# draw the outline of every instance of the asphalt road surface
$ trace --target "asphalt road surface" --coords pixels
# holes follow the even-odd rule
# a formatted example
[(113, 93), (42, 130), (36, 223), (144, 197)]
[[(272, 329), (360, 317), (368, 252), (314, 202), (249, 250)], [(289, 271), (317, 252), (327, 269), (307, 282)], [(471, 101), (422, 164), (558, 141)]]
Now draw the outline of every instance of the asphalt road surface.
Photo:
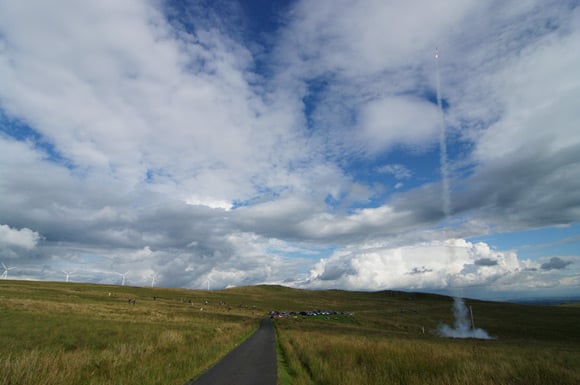
[(186, 383), (185, 385), (276, 385), (277, 379), (277, 363), (275, 347), (275, 333), (270, 319), (265, 319), (261, 321), (259, 329), (248, 339), (242, 344), (232, 351), (214, 366), (209, 369), (199, 377)]

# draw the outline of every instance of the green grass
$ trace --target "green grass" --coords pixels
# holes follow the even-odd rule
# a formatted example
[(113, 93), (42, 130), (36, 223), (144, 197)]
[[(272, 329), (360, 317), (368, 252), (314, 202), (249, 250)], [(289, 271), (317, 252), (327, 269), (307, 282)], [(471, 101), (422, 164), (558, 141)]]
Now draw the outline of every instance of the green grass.
[[(49, 282), (0, 281), (0, 385), (57, 384), (182, 384), (199, 374), (251, 334), (270, 310), (293, 311), (321, 309), (354, 312), (354, 316), (300, 317), (276, 320), (279, 385), (334, 384), (476, 384), (580, 384), (580, 338), (580, 306), (529, 306), (468, 300), (474, 311), (476, 324), (498, 338), (494, 340), (456, 340), (437, 337), (434, 332), (441, 323), (452, 324), (452, 299), (443, 296), (384, 291), (376, 293), (360, 292), (295, 290), (278, 286), (243, 287), (210, 292), (175, 289), (147, 288)], [(136, 298), (136, 305), (128, 305), (128, 298)]]
[(276, 345), (277, 363), (278, 361), (277, 368), (278, 385), (291, 385), (293, 382), (293, 377), (296, 377), (292, 373), (286, 359), (288, 356), (287, 352), (284, 351), (279, 341), (281, 338), (277, 337)]
[[(182, 384), (200, 373), (248, 336), (257, 326), (256, 317), (246, 310), (229, 310), (211, 298), (211, 294), (191, 291), (37, 282), (8, 281), (0, 283), (0, 374), (0, 384)], [(136, 305), (128, 304), (128, 298), (136, 298)], [(207, 297), (211, 305), (202, 304)]]
[(475, 313), (477, 325), (498, 338), (494, 340), (456, 340), (437, 337), (433, 332), (441, 322), (452, 323), (451, 299), (445, 297), (384, 292), (380, 293), (344, 293), (343, 307), (359, 308), (351, 322), (340, 322), (304, 317), (275, 320), (281, 346), (296, 384), (431, 384), (573, 384), (580, 384), (580, 332), (578, 328), (580, 309), (576, 308), (529, 306), (475, 301), (468, 301)]
[(559, 347), (547, 344), (539, 346), (524, 346), (496, 341), (458, 341), (412, 338), (408, 337), (346, 334), (323, 330), (306, 332), (284, 327), (282, 343), (287, 346), (285, 351), (296, 358), (289, 360), (301, 384), (467, 384), (578, 384), (580, 379), (577, 364), (580, 355), (578, 351), (563, 350)]

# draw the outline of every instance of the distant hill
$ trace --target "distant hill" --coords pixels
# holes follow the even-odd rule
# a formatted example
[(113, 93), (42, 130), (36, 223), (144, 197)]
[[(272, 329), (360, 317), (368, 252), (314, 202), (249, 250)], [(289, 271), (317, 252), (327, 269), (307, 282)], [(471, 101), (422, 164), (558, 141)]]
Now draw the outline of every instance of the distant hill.
[(534, 305), (555, 306), (578, 303), (580, 307), (580, 297), (549, 297), (547, 298), (525, 298), (506, 300), (506, 302), (525, 305)]

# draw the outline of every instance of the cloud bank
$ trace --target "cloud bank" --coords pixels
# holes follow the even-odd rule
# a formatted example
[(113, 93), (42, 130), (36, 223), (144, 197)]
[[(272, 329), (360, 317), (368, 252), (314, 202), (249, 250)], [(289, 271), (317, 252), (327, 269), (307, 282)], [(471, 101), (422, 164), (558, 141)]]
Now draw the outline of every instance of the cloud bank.
[[(7, 0), (0, 5), (0, 259), (17, 266), (10, 276), (35, 279), (62, 279), (62, 270), (74, 270), (71, 280), (115, 283), (126, 270), (128, 284), (147, 284), (155, 274), (159, 285), (200, 288), (211, 275), (214, 288), (257, 283), (281, 283), (302, 287), (376, 290), (394, 288), (456, 292), (489, 297), (527, 292), (574, 293), (580, 284), (577, 252), (528, 258), (511, 249), (499, 250), (489, 243), (469, 240), (475, 237), (534, 229), (577, 226), (580, 216), (580, 140), (578, 136), (580, 84), (580, 10), (573, 0), (518, 3), (463, 1), (397, 3), (380, 1), (298, 1), (281, 4), (260, 17), (246, 3), (185, 5), (174, 1), (26, 2)], [(433, 53), (439, 47), (453, 213), (451, 219), (442, 214)]]

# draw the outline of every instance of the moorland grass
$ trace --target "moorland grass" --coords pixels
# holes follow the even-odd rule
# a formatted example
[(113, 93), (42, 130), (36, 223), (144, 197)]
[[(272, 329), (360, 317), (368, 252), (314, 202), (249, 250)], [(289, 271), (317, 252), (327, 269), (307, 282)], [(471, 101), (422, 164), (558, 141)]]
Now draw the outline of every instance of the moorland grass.
[[(51, 384), (182, 384), (200, 373), (248, 336), (258, 326), (252, 315), (217, 304), (209, 293), (173, 290), (37, 282), (8, 281), (0, 283), (0, 385)], [(136, 298), (135, 306), (128, 303), (128, 298)]]
[(363, 307), (353, 303), (359, 310), (351, 320), (334, 320), (330, 317), (293, 317), (276, 320), (279, 342), (295, 384), (345, 385), (354, 383), (362, 385), (397, 384), (459, 384), (489, 385), (494, 384), (580, 384), (580, 332), (578, 328), (580, 308), (528, 306), (476, 301), (470, 301), (477, 314), (478, 325), (498, 338), (491, 340), (457, 340), (437, 337), (437, 326), (443, 322), (451, 324), (451, 298), (427, 295), (384, 293), (367, 293), (366, 302), (375, 306)]
[[(559, 307), (531, 306), (467, 300), (474, 312), (476, 324), (497, 338), (493, 340), (455, 340), (438, 337), (435, 332), (441, 323), (453, 324), (452, 299), (444, 296), (386, 291), (382, 292), (307, 291), (275, 286), (243, 287), (210, 292), (187, 290), (45, 282), (0, 281), (0, 384), (174, 384), (179, 385), (196, 376), (248, 336), (269, 311), (335, 310), (341, 312), (353, 312), (352, 316), (324, 315), (309, 317), (298, 316), (275, 320), (280, 385), (339, 384), (471, 384), (480, 385), (503, 384), (580, 384), (580, 338), (580, 308), (576, 306)], [(136, 305), (128, 305), (128, 298), (136, 298)]]
[(328, 331), (304, 332), (297, 330), (286, 330), (281, 333), (281, 344), (285, 347), (284, 351), (293, 358), (288, 360), (293, 367), (293, 373), (298, 377), (295, 383), (304, 384), (456, 384), (578, 384), (580, 380), (577, 364), (580, 352), (565, 351), (545, 344), (541, 349), (511, 344), (504, 344), (497, 341), (454, 341), (369, 335), (365, 336), (337, 334)]

